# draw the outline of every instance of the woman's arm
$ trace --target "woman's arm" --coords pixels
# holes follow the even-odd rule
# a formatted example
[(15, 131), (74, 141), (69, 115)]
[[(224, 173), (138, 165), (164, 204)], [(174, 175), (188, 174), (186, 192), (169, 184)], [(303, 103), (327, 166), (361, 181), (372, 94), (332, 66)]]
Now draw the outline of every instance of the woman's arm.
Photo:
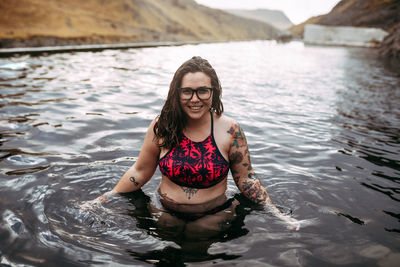
[(139, 155), (137, 160), (125, 173), (114, 188), (110, 191), (97, 198), (101, 201), (105, 202), (110, 197), (118, 193), (122, 193), (134, 191), (139, 189), (150, 180), (154, 173), (156, 169), (160, 152), (160, 148), (157, 144), (154, 138), (154, 134), (153, 130), (156, 120), (153, 120), (148, 129)]
[(229, 152), (229, 157), (230, 167), (234, 181), (242, 194), (255, 203), (268, 206), (269, 209), (278, 217), (291, 225), (290, 229), (299, 229), (298, 221), (281, 213), (272, 202), (265, 188), (261, 182), (257, 177), (252, 167), (247, 143), (245, 135), (241, 127), (237, 123), (233, 123), (228, 132), (231, 137), (231, 142)]
[(252, 167), (250, 159), (250, 155), (247, 143), (246, 138), (242, 129), (237, 123), (233, 123), (231, 127), (228, 132), (231, 136), (231, 143), (229, 151), (229, 157), (230, 167), (232, 174), (234, 180), (240, 191), (249, 199), (255, 203), (260, 204), (273, 204), (265, 188), (257, 177)]

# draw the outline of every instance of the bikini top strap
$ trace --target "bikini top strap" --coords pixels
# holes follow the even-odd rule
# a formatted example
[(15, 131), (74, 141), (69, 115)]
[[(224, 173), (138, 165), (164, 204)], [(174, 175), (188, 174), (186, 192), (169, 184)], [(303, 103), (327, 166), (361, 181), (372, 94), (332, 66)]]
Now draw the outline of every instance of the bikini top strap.
[(214, 138), (213, 131), (213, 115), (211, 110), (210, 109), (211, 121), (211, 134)]

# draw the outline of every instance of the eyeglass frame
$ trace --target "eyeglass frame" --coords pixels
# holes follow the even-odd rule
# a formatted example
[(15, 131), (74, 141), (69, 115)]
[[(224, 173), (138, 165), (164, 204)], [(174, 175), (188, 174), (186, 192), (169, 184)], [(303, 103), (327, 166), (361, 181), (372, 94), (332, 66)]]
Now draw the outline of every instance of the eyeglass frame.
[[(180, 99), (187, 101), (191, 100), (193, 97), (194, 93), (196, 93), (197, 98), (202, 101), (205, 101), (210, 99), (212, 95), (212, 93), (214, 89), (214, 87), (210, 87), (202, 86), (204, 87), (199, 87), (195, 89), (189, 88), (191, 87), (178, 88), (179, 90), (179, 95)], [(206, 99), (200, 98), (198, 94), (198, 90), (200, 89), (206, 89), (210, 91), (210, 96)], [(190, 98), (186, 99), (183, 99), (180, 94), (183, 89), (190, 89), (192, 93)]]

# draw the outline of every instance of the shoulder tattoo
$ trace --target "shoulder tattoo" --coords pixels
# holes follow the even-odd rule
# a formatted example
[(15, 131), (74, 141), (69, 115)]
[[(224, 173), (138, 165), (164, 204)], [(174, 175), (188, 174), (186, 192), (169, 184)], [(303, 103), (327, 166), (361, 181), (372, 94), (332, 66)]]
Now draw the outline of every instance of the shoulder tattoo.
[(238, 124), (234, 123), (227, 132), (227, 133), (231, 135), (232, 141), (232, 146), (238, 148), (244, 145), (245, 145), (246, 139), (243, 130)]

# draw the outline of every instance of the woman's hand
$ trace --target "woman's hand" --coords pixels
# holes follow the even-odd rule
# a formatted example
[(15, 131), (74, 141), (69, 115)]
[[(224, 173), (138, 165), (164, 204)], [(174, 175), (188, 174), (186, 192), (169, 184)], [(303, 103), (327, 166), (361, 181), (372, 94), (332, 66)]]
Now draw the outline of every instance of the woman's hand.
[(91, 210), (96, 207), (100, 206), (102, 203), (107, 202), (114, 196), (118, 193), (118, 192), (114, 190), (110, 190), (112, 191), (107, 192), (100, 196), (92, 200), (84, 202), (79, 208), (80, 212)]
[(297, 220), (287, 215), (285, 215), (281, 213), (282, 214), (279, 214), (275, 215), (287, 224), (287, 229), (292, 230), (298, 231), (300, 228), (300, 221)]
[(116, 190), (112, 190), (110, 191), (105, 193), (99, 197), (97, 199), (102, 202), (107, 202), (114, 196), (118, 193)]
[(293, 218), (288, 215), (283, 214), (275, 205), (271, 203), (272, 204), (266, 204), (267, 209), (272, 212), (275, 216), (283, 221), (287, 224), (287, 229), (292, 230), (298, 231), (300, 228), (301, 222)]

